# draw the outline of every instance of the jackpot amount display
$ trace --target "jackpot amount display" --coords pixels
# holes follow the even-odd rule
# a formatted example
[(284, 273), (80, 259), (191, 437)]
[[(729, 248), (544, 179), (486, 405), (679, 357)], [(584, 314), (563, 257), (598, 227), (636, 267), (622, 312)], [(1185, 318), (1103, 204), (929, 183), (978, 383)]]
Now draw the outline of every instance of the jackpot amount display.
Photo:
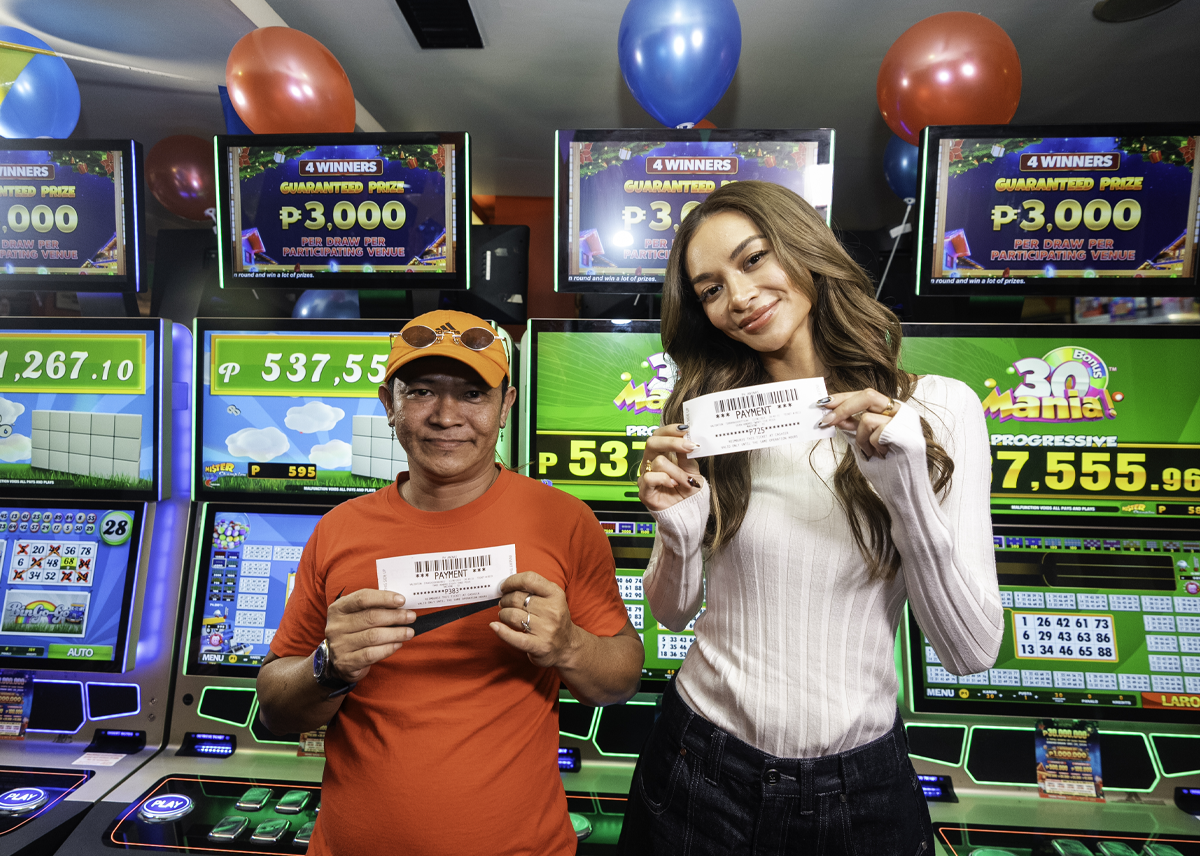
[(384, 375), (390, 345), (388, 335), (282, 334), (249, 331), (205, 333), (205, 399), (202, 417), (203, 484), (206, 489), (233, 492), (367, 493), (384, 486), (406, 465), (407, 458), (394, 437), (377, 394)]
[(905, 337), (902, 364), (915, 374), (939, 374), (962, 380), (978, 394), (983, 407), (991, 449), (993, 511), (1000, 513), (1049, 513), (1200, 517), (1200, 377), (1184, 369), (1200, 362), (1200, 339), (1090, 339), (1083, 335), (1070, 340)]
[(54, 151), (0, 150), (0, 274), (36, 274), (125, 275), (122, 158), (121, 151), (66, 150)]
[(543, 332), (537, 338), (536, 419), (532, 456), (536, 477), (585, 500), (636, 500), (636, 475), (645, 441), (661, 423), (661, 411), (674, 385), (675, 366), (663, 351), (659, 335), (651, 333), (603, 333)]
[(939, 220), (933, 235), (933, 282), (964, 278), (996, 278), (1020, 282), (1027, 278), (1122, 276), (1188, 278), (1195, 273), (1194, 235), (1189, 217), (1194, 220), (1200, 181), (1194, 169), (1195, 137), (1098, 137), (941, 140), (938, 153), (941, 186)]
[[(1045, 703), (1173, 710), (1200, 708), (1200, 541), (1086, 537), (996, 536), (996, 553), (1005, 618), (1004, 639), (994, 668), (973, 675), (956, 676), (943, 669), (932, 646), (924, 639), (919, 657), (926, 697), (1017, 704)], [(1098, 587), (1114, 576), (1123, 578), (1121, 589)]]
[(234, 233), (231, 251), (235, 277), (311, 276), (323, 272), (380, 274), (403, 272), (441, 273), (454, 271), (454, 193), (456, 154), (453, 144), (412, 144), (238, 147), (230, 148)]

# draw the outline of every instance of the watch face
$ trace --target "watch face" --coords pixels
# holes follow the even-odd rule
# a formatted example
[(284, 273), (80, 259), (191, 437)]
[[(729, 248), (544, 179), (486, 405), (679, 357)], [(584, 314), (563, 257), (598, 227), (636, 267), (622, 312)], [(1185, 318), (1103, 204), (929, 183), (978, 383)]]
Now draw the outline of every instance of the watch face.
[(326, 654), (326, 646), (323, 644), (315, 650), (313, 657), (313, 669), (314, 677), (319, 680), (323, 675), (325, 670)]

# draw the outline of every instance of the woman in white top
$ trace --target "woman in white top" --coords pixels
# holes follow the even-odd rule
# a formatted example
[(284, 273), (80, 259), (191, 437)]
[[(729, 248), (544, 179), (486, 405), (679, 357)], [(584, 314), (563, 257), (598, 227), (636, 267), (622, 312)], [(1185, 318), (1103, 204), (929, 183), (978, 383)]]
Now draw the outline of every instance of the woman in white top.
[[(938, 376), (913, 377), (899, 366), (901, 323), (874, 299), (870, 282), (807, 202), (783, 187), (755, 181), (728, 184), (709, 196), (679, 227), (668, 263), (662, 306), (662, 343), (679, 371), (661, 429), (647, 442), (638, 493), (658, 521), (658, 534), (643, 584), (655, 619), (675, 631), (684, 628), (708, 602), (695, 627), (696, 638), (669, 690), (635, 772), (621, 838), (622, 854), (718, 853), (933, 854), (928, 810), (914, 774), (897, 708), (893, 644), (906, 599), (945, 668), (958, 675), (981, 671), (993, 665), (1003, 633), (989, 516), (990, 461), (981, 405), (966, 384)], [(681, 423), (683, 402), (696, 396), (767, 382), (823, 376), (830, 396), (812, 403), (812, 418), (841, 429), (833, 439), (688, 459), (697, 448)]]

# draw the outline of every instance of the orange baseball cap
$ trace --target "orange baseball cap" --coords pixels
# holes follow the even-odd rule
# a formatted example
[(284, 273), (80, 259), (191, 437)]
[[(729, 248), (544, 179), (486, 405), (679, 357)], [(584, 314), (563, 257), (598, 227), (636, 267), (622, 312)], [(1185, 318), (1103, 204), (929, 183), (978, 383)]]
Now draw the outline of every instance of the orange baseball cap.
[[(419, 316), (406, 324), (399, 333), (393, 336), (384, 383), (389, 383), (395, 372), (408, 363), (421, 358), (436, 356), (448, 357), (464, 363), (474, 369), (490, 387), (498, 387), (505, 376), (511, 379), (509, 363), (502, 340), (492, 325), (475, 315), (453, 310), (437, 310)], [(460, 338), (466, 331), (479, 328), (495, 336), (489, 345), (479, 350), (472, 349)], [(405, 332), (421, 326), (430, 330), (431, 345), (425, 347), (415, 347), (402, 337)], [(479, 336), (473, 336), (468, 339), (486, 338)]]

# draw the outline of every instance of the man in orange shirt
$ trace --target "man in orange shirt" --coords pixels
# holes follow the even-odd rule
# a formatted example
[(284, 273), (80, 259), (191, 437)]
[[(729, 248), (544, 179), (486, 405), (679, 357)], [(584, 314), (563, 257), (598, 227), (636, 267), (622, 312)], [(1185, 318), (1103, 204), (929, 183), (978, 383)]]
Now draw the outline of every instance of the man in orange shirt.
[[(578, 499), (496, 465), (493, 448), (515, 400), (503, 344), (481, 318), (440, 310), (414, 319), (394, 338), (381, 398), (409, 461), (409, 471), (384, 490), (343, 503), (322, 518), (305, 548), (289, 602), (257, 681), (261, 717), (275, 733), (308, 731), (328, 723), (322, 807), (308, 852), (314, 856), (396, 851), (423, 854), (542, 854), (574, 852), (575, 842), (557, 766), (557, 701), (560, 679), (583, 704), (602, 705), (625, 701), (636, 690), (644, 653), (618, 592), (611, 550), (595, 515)], [(503, 582), (498, 614), (492, 601), (416, 611), (406, 608), (404, 595), (378, 589), (377, 559), (435, 553), (447, 558), (498, 554), (515, 545), (516, 572)]]

